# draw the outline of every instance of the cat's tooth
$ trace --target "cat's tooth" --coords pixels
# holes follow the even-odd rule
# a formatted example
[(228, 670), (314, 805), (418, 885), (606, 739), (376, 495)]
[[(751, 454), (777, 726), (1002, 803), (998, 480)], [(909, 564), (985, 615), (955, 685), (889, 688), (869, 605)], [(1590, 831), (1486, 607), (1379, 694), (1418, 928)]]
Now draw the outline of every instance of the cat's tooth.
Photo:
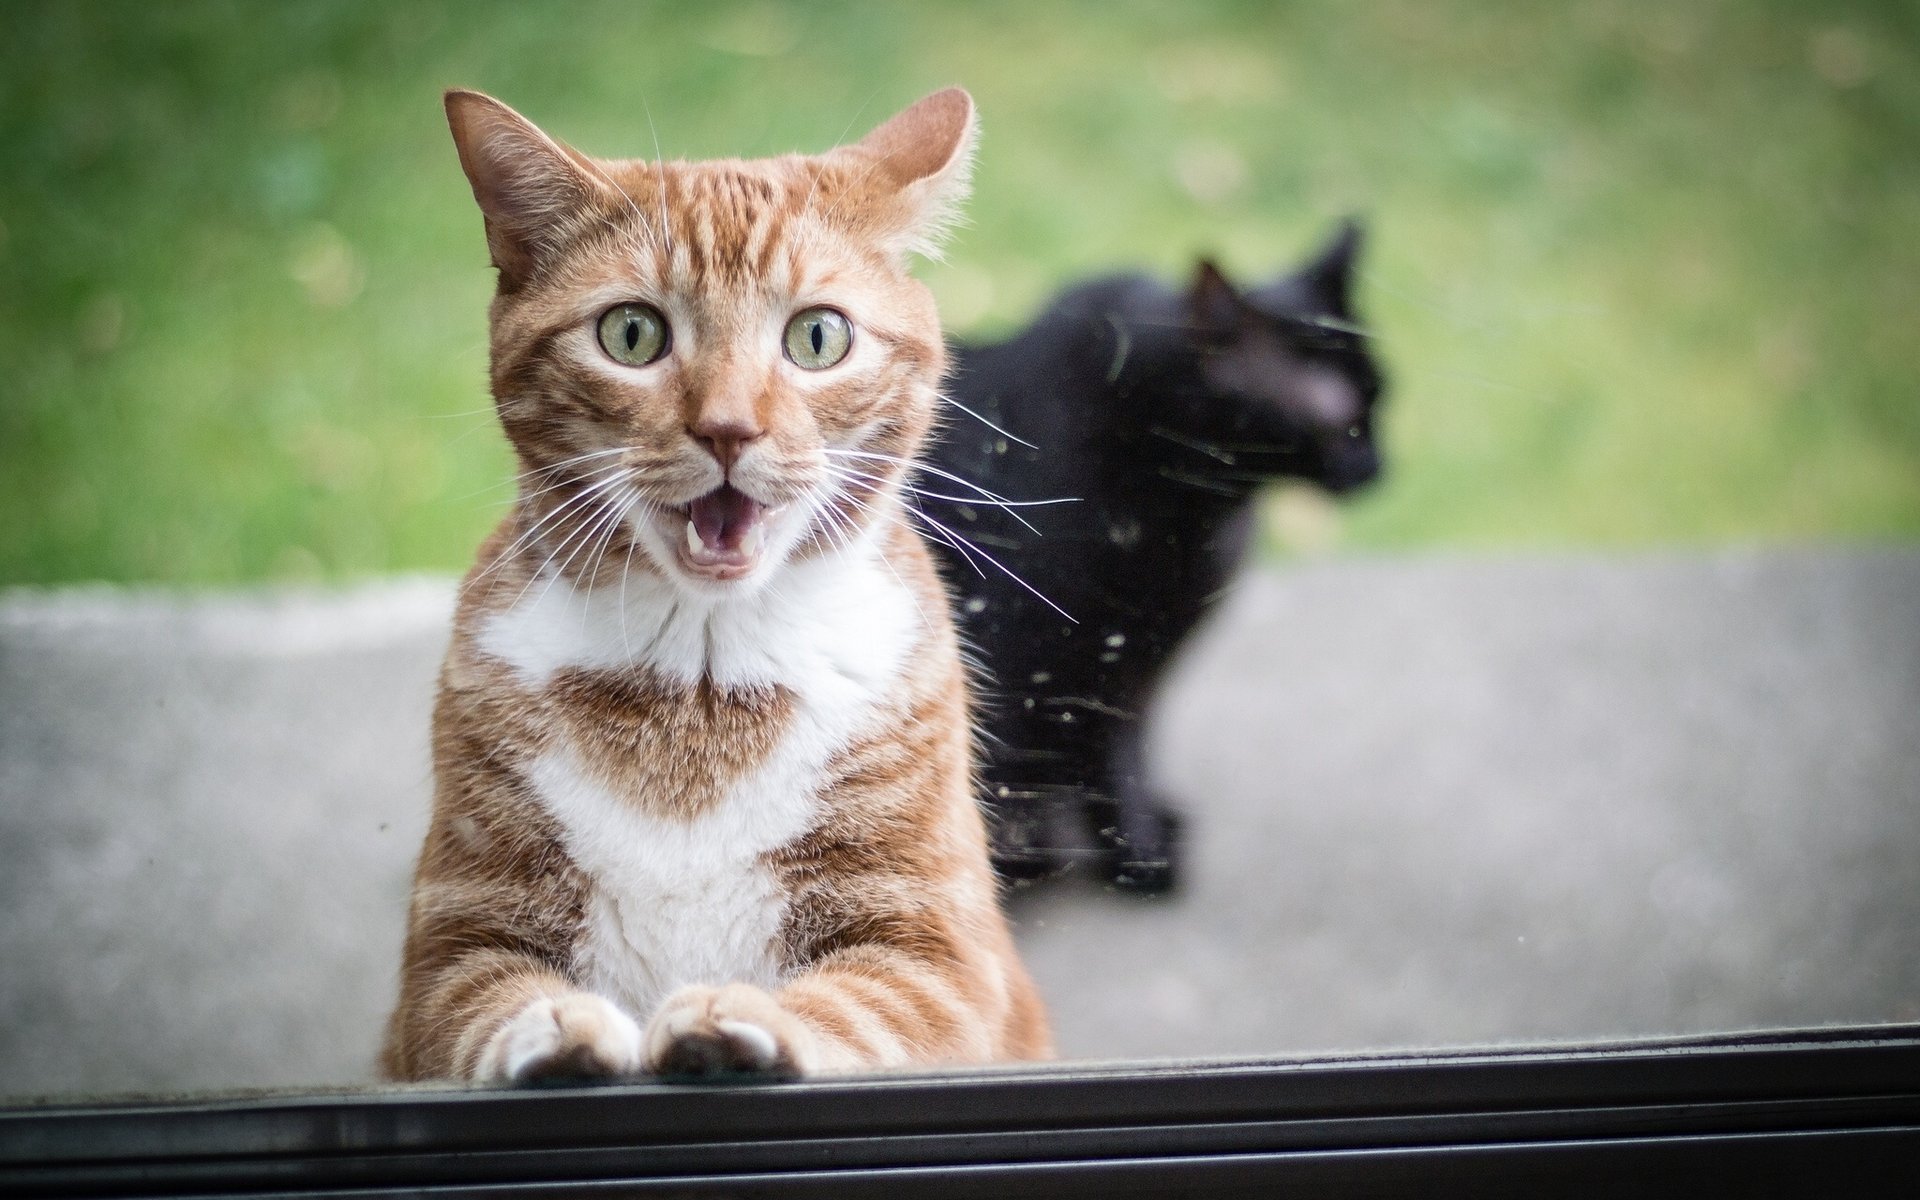
[(757, 522), (751, 526), (741, 542), (741, 551), (749, 559), (758, 557), (765, 541), (765, 527), (764, 522)]
[(690, 554), (698, 556), (702, 550), (702, 541), (693, 521), (689, 519), (685, 528), (685, 537), (687, 548)]

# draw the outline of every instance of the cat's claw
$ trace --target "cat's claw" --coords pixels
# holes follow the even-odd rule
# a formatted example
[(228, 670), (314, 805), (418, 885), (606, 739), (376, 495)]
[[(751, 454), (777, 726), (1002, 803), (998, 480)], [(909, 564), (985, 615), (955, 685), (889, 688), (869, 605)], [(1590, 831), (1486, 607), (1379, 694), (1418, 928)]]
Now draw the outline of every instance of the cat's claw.
[(666, 1000), (646, 1032), (646, 1058), (648, 1069), (659, 1075), (679, 1078), (742, 1074), (792, 1078), (805, 1072), (799, 1047), (804, 1037), (799, 1022), (762, 989), (738, 984), (719, 987), (688, 987)]
[(642, 1039), (640, 1027), (621, 1010), (600, 996), (582, 992), (553, 999), (544, 998), (528, 1004), (491, 1037), (474, 1070), (475, 1081), (520, 1083), (606, 1079), (640, 1072)]

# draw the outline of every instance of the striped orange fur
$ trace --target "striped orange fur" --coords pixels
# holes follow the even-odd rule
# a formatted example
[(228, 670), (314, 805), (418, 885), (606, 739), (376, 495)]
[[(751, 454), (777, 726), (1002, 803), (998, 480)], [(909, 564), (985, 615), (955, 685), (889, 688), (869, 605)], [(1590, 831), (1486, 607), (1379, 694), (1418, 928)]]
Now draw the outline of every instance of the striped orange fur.
[(818, 156), (688, 163), (589, 159), (482, 94), (450, 91), (447, 113), (500, 276), (491, 312), (491, 378), (497, 413), (523, 467), (515, 506), (482, 549), (462, 591), (434, 718), (435, 808), (415, 879), (400, 993), (382, 1059), (390, 1077), (494, 1080), (740, 1071), (805, 1073), (1046, 1057), (1046, 1020), (999, 906), (972, 788), (969, 701), (945, 593), (902, 509), (902, 477), (929, 427), (946, 358), (931, 295), (906, 272), (908, 254), (930, 252), (964, 191), (976, 128), (971, 99), (955, 88), (924, 98), (857, 143)]

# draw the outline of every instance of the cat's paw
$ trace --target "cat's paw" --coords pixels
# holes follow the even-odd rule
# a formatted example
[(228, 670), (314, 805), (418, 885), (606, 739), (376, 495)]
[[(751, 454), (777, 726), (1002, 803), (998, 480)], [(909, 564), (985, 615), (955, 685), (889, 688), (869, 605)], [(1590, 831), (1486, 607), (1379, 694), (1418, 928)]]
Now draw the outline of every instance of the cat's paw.
[(791, 1078), (808, 1072), (810, 1057), (805, 1050), (809, 1035), (804, 1025), (763, 990), (743, 983), (720, 987), (688, 986), (667, 999), (650, 1023), (645, 1038), (646, 1065), (653, 1073), (673, 1077), (701, 1077), (739, 1073)]
[(522, 1083), (602, 1079), (637, 1074), (641, 1068), (642, 1033), (635, 1021), (606, 999), (588, 992), (577, 992), (555, 999), (541, 999), (528, 1004), (493, 1034), (475, 1067), (475, 1081)]

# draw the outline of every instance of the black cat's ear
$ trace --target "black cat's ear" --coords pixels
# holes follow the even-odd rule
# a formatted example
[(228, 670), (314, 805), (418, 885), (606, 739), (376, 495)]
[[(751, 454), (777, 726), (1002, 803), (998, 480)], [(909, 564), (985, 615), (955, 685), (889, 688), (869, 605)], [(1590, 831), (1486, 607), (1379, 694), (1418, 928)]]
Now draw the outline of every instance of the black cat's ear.
[(451, 88), (443, 97), (449, 125), (462, 166), (483, 215), (493, 263), (508, 278), (522, 276), (555, 240), (562, 223), (604, 189), (589, 159), (552, 138), (508, 106), (482, 93)]
[(1353, 317), (1351, 302), (1353, 269), (1364, 239), (1364, 227), (1358, 218), (1351, 216), (1342, 221), (1331, 238), (1300, 273), (1313, 299), (1322, 310), (1334, 316), (1349, 320)]
[(1188, 294), (1189, 305), (1194, 322), (1201, 331), (1224, 336), (1233, 332), (1241, 325), (1243, 304), (1239, 293), (1212, 260), (1203, 258), (1197, 263)]

